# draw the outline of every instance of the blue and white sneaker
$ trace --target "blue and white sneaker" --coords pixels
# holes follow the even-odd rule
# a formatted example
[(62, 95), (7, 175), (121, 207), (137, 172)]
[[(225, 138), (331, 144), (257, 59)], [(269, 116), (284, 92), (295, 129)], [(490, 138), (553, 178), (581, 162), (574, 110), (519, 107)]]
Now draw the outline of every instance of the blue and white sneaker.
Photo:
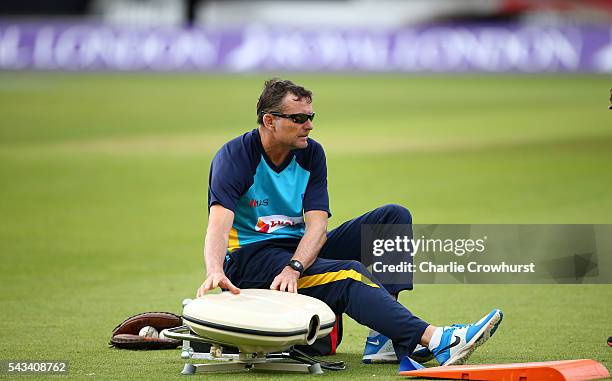
[[(415, 361), (422, 364), (430, 361), (435, 358), (433, 354), (427, 347), (417, 344), (414, 351), (409, 357)], [(457, 327), (461, 328), (466, 326), (466, 324), (453, 324), (452, 327)], [(495, 330), (491, 330), (490, 336), (493, 336)]]
[(463, 364), (478, 346), (483, 345), (497, 329), (503, 318), (502, 310), (495, 309), (475, 323), (463, 326), (459, 326), (441, 327), (442, 331), (441, 338), (438, 346), (431, 351), (441, 366)]
[(385, 336), (376, 332), (374, 332), (367, 337), (362, 360), (363, 364), (382, 363), (399, 363), (393, 347), (392, 341)]

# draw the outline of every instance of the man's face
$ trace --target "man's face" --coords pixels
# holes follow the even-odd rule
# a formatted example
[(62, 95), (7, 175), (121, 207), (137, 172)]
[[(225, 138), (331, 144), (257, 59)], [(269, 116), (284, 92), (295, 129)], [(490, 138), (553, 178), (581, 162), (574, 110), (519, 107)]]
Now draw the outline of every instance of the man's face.
[[(275, 128), (273, 135), (277, 142), (291, 149), (302, 149), (308, 147), (307, 136), (313, 128), (312, 121), (308, 120), (304, 124), (294, 123), (291, 119), (275, 116), (273, 121)], [(312, 104), (305, 98), (298, 100), (294, 94), (288, 93), (283, 99), (280, 112), (288, 115), (302, 113), (308, 114), (312, 113)]]

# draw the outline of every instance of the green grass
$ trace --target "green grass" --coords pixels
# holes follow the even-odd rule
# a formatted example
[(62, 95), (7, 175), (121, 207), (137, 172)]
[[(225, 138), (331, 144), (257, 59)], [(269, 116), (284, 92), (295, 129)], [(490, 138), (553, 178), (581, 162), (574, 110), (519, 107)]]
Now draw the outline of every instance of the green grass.
[[(124, 317), (147, 310), (179, 311), (180, 300), (192, 296), (204, 275), (201, 246), (205, 227), (208, 168), (215, 151), (224, 141), (254, 127), (255, 104), (264, 76), (128, 75), (0, 73), (0, 303), (3, 308), (0, 359), (47, 359), (70, 360), (70, 378), (178, 378), (182, 362), (177, 351), (132, 352), (107, 349), (108, 334)], [(416, 223), (612, 223), (612, 133), (606, 97), (610, 77), (592, 76), (317, 76), (291, 76), (315, 91), (316, 124), (312, 135), (326, 147), (333, 226), (384, 203), (399, 203), (411, 208)], [(481, 363), (593, 358), (612, 369), (612, 351), (604, 342), (612, 333), (612, 285), (421, 285), (400, 300), (417, 314), (436, 324), (474, 320), (495, 305), (507, 314), (498, 334), (471, 357), (471, 363)], [(339, 357), (348, 362), (348, 371), (323, 375), (326, 379), (395, 379), (396, 366), (366, 366), (359, 363), (366, 329), (348, 320)], [(251, 374), (247, 375), (214, 375), (213, 379), (294, 379), (290, 375)]]

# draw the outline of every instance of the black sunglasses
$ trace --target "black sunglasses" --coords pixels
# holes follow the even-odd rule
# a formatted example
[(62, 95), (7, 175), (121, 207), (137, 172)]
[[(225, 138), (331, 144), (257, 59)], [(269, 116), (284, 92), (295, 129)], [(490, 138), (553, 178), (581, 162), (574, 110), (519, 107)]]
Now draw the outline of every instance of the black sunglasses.
[(285, 114), (277, 112), (269, 112), (269, 114), (280, 117), (288, 119), (291, 119), (294, 123), (301, 124), (305, 123), (308, 120), (312, 121), (315, 117), (315, 113), (308, 113), (310, 114), (305, 113), (289, 114)]

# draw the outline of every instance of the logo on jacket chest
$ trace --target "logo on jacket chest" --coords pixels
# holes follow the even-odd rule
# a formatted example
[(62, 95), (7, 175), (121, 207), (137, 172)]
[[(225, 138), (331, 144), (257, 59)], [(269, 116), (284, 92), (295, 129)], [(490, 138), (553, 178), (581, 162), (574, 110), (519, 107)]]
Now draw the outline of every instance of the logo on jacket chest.
[(303, 217), (290, 217), (282, 215), (271, 215), (269, 216), (265, 216), (259, 217), (255, 227), (256, 231), (264, 233), (270, 233), (283, 227), (299, 225), (304, 223)]
[(256, 207), (267, 206), (269, 205), (269, 199), (265, 198), (267, 199), (261, 199), (259, 200), (255, 199), (251, 199), (249, 203), (249, 207), (256, 208)]

